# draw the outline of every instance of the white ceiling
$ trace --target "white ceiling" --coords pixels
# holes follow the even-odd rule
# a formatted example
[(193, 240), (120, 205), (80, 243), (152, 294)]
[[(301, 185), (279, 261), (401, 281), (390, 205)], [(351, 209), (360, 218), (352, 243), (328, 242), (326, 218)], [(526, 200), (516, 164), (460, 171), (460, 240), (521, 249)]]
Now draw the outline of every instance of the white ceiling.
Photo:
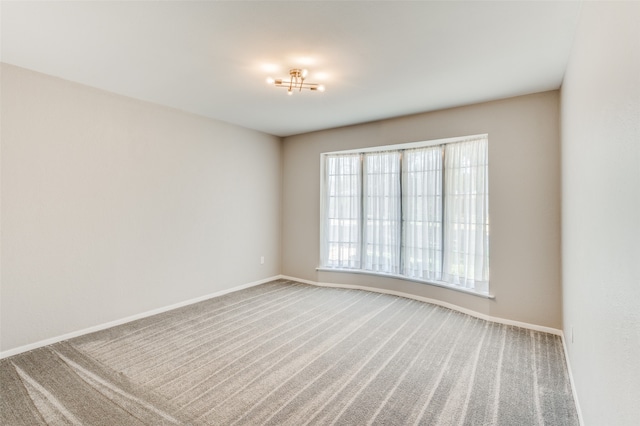
[[(220, 2), (216, 1), (76, 2), (48, 1), (43, 2), (3, 1), (1, 5), (1, 61), (117, 93), (199, 114), (279, 136), (283, 136), (560, 88), (566, 66), (580, 9), (580, 2), (536, 1), (365, 2), (359, 1)], [(305, 92), (287, 96), (285, 89), (272, 87), (265, 82), (266, 77), (286, 77), (289, 68), (303, 66), (310, 70), (309, 81), (325, 83), (326, 93)], [(267, 64), (279, 68), (269, 73)]]

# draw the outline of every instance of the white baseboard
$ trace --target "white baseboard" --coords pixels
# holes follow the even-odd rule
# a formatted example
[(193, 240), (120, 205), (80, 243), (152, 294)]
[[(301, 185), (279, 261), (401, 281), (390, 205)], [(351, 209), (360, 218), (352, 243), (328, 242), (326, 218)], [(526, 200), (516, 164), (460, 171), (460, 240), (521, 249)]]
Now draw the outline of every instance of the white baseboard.
[(317, 282), (284, 275), (278, 275), (206, 295), (124, 318), (40, 341), (1, 352), (0, 359), (80, 336), (140, 319), (220, 296), (279, 279), (285, 279), (318, 286), (340, 288), (357, 289), (387, 294), (409, 298), (434, 304), (473, 316), (482, 319), (498, 323), (520, 327), (562, 336), (562, 331), (557, 329), (502, 318), (494, 317), (442, 301), (402, 292), (365, 286)]
[(558, 329), (512, 320), (491, 316), (468, 309), (449, 303), (438, 300), (407, 293), (397, 291), (357, 285), (338, 284), (330, 283), (324, 283), (307, 280), (289, 276), (282, 275), (281, 278), (318, 286), (339, 288), (356, 289), (364, 290), (409, 298), (434, 304), (476, 317), (485, 320), (506, 325), (510, 325), (533, 330), (552, 334), (562, 336), (562, 331)]
[(579, 403), (577, 391), (575, 386), (575, 382), (573, 377), (572, 370), (566, 343), (566, 339), (563, 331), (561, 337), (565, 359), (567, 367), (569, 378), (575, 405), (578, 416), (580, 426), (584, 425), (580, 404)]
[(174, 304), (127, 317), (58, 336), (15, 348), (0, 352), (0, 359), (8, 357), (49, 345), (73, 338), (109, 328), (154, 315), (210, 299), (279, 279), (281, 276), (279, 275), (237, 286)]

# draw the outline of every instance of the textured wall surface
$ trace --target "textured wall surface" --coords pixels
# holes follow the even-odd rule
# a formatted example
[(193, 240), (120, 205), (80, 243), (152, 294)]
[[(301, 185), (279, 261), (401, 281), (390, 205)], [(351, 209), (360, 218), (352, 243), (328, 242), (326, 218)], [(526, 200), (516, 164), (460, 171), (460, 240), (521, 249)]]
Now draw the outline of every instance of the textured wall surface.
[(1, 347), (3, 351), (170, 305), (279, 274), (280, 270), (281, 139), (186, 113), (145, 103), (8, 65), (2, 65), (2, 238)]
[(562, 115), (563, 279), (564, 331), (568, 337), (567, 346), (580, 404), (586, 425), (636, 425), (640, 424), (640, 281), (640, 3), (592, 2), (584, 4), (580, 23), (562, 90)]

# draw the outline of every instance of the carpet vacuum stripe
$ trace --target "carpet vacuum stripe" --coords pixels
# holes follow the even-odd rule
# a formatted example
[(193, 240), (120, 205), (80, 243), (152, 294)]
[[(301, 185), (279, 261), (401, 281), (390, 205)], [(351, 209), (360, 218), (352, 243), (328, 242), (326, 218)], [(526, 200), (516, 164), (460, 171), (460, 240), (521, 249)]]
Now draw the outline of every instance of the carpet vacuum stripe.
[[(305, 298), (305, 295), (296, 295), (295, 299), (273, 304), (272, 309), (265, 308), (259, 312), (251, 312), (244, 315), (240, 314), (234, 315), (233, 319), (227, 319), (217, 322), (212, 322), (208, 319), (201, 325), (194, 324), (184, 327), (184, 330), (173, 331), (144, 346), (139, 346), (141, 353), (125, 359), (127, 374), (136, 375), (148, 368), (148, 355), (144, 352), (150, 347), (154, 353), (160, 353), (163, 358), (173, 359), (186, 349), (196, 345), (200, 345), (208, 339), (228, 336), (232, 338), (237, 337), (237, 330), (241, 328), (249, 328), (251, 324), (263, 321), (269, 316), (281, 311)], [(238, 323), (242, 323), (242, 325), (230, 330), (228, 328)], [(220, 344), (227, 344), (223, 340)], [(153, 356), (157, 360), (159, 356)]]
[[(210, 364), (215, 364), (217, 360), (230, 353), (240, 350), (246, 355), (259, 350), (264, 346), (275, 339), (289, 333), (294, 329), (314, 320), (322, 315), (322, 311), (313, 315), (306, 315), (306, 312), (292, 316), (286, 321), (273, 328), (265, 328), (261, 333), (255, 333), (251, 327), (245, 327), (244, 331), (235, 333), (231, 338), (223, 342), (219, 343), (212, 339), (205, 341), (200, 341), (179, 359), (186, 359), (180, 364), (175, 365), (177, 357), (170, 357), (167, 361), (148, 367), (154, 370), (149, 372), (149, 381), (143, 384), (150, 384), (162, 382), (161, 387), (169, 385), (173, 382), (182, 378), (184, 376), (173, 374), (188, 363), (190, 368), (190, 374), (202, 374), (198, 372)], [(225, 344), (225, 351), (214, 357), (210, 356), (211, 352), (216, 351), (216, 344)], [(308, 310), (309, 314), (315, 310), (319, 310), (326, 304), (332, 302), (330, 299)], [(167, 381), (168, 374), (172, 377)], [(172, 365), (167, 366), (168, 362)]]

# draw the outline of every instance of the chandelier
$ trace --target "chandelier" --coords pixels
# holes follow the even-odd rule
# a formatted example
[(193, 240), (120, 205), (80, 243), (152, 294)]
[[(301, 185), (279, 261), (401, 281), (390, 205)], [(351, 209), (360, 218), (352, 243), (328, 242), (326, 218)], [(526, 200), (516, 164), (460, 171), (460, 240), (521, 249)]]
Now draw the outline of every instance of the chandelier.
[(294, 90), (300, 92), (304, 89), (314, 91), (325, 92), (325, 88), (322, 84), (304, 82), (308, 72), (306, 69), (301, 69), (295, 68), (289, 70), (289, 80), (267, 78), (268, 84), (273, 84), (277, 87), (282, 87), (287, 88), (287, 94), (292, 95)]

